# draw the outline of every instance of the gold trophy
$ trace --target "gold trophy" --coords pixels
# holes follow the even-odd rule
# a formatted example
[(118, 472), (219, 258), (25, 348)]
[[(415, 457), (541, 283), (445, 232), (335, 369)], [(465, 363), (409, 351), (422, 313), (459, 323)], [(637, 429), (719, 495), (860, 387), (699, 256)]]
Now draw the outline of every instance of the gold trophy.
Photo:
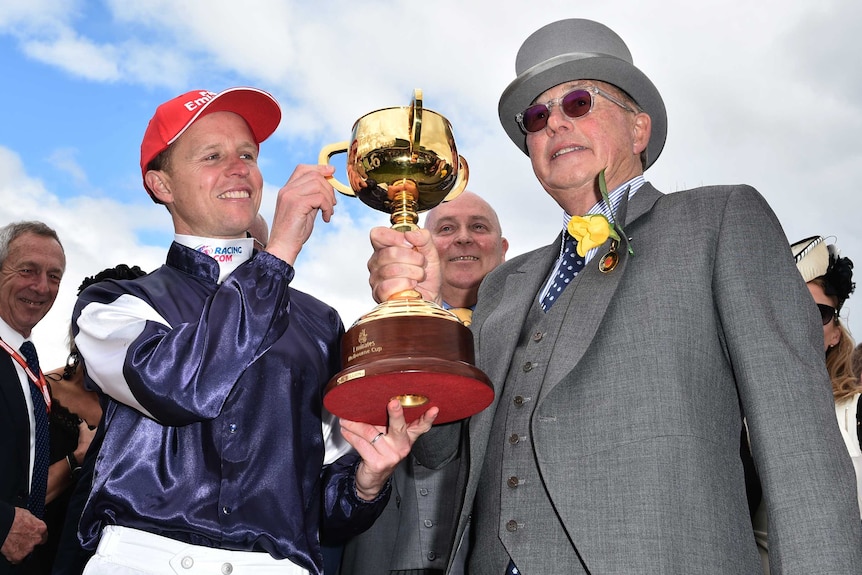
[[(325, 389), (324, 402), (327, 409), (337, 416), (378, 425), (387, 424), (386, 404), (395, 397), (400, 400), (408, 423), (433, 406), (439, 406), (440, 412), (435, 423), (443, 423), (462, 419), (479, 412), (491, 403), (494, 393), (488, 377), (474, 365), (474, 350), (471, 332), (455, 314), (432, 302), (423, 300), (418, 292), (411, 290), (395, 295), (355, 322), (342, 339), (342, 370), (332, 378)], [(468, 163), (457, 153), (450, 123), (442, 115), (422, 108), (422, 92), (417, 88), (410, 106), (387, 108), (368, 113), (354, 123), (351, 140), (325, 146), (320, 152), (319, 163), (327, 165), (334, 154), (348, 153), (346, 169), (350, 187), (331, 177), (332, 187), (344, 194), (357, 197), (370, 207), (390, 214), (392, 228), (401, 231), (417, 230), (418, 214), (456, 197), (465, 189), (468, 177)]]

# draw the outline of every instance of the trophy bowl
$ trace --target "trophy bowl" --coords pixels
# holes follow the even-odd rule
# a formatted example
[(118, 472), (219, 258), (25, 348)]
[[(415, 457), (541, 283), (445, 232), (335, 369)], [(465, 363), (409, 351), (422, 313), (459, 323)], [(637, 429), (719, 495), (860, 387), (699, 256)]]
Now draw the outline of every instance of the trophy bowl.
[(389, 213), (393, 228), (406, 231), (418, 228), (418, 214), (456, 197), (465, 189), (469, 174), (469, 169), (465, 159), (458, 155), (450, 123), (445, 117), (431, 110), (423, 110), (421, 90), (416, 89), (411, 106), (386, 108), (369, 113), (355, 122), (351, 140), (325, 146), (320, 153), (320, 164), (327, 164), (332, 156), (339, 153), (348, 153), (346, 169), (350, 187), (334, 178), (330, 180), (334, 188), (345, 195), (354, 196), (373, 209)]
[[(385, 426), (388, 419), (385, 405), (393, 398), (400, 399), (408, 423), (433, 406), (440, 408), (436, 424), (465, 419), (490, 405), (495, 394), (487, 375), (473, 365), (475, 361), (472, 334), (458, 316), (435, 303), (423, 300), (418, 292), (410, 290), (393, 296), (356, 321), (345, 334), (342, 341), (342, 370), (331, 379), (324, 392), (324, 406), (338, 417)], [(350, 187), (331, 177), (332, 186), (343, 194), (357, 197), (367, 206), (390, 214), (392, 228), (401, 231), (418, 230), (418, 214), (456, 197), (465, 189), (468, 177), (467, 163), (457, 152), (451, 126), (444, 116), (422, 108), (422, 92), (416, 89), (411, 106), (380, 109), (365, 115), (354, 124), (351, 140), (327, 146), (321, 150), (319, 163), (327, 165), (334, 154), (348, 153), (346, 170)]]

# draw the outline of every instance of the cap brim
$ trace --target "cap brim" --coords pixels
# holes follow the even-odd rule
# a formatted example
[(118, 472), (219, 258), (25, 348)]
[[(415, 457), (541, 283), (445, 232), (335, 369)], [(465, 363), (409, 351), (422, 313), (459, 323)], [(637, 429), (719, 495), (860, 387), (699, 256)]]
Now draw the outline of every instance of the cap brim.
[(626, 92), (651, 118), (651, 134), (647, 149), (647, 167), (651, 166), (659, 156), (665, 144), (667, 133), (667, 116), (665, 106), (659, 92), (647, 76), (630, 63), (618, 58), (593, 54), (565, 54), (547, 60), (525, 71), (508, 86), (501, 96), (498, 108), (499, 118), (508, 136), (524, 153), (528, 154), (525, 135), (516, 121), (516, 115), (531, 105), (537, 97), (547, 90), (562, 83), (580, 80), (592, 80), (606, 82)]

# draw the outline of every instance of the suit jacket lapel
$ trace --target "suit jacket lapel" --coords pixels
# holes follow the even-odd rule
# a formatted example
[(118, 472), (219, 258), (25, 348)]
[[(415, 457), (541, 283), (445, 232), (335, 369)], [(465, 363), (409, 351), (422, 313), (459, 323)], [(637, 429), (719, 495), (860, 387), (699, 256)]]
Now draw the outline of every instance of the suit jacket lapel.
[[(627, 239), (623, 239), (618, 249), (620, 259), (616, 268), (606, 274), (598, 270), (598, 259), (609, 250), (610, 241), (600, 248), (597, 256), (590, 261), (575, 282), (566, 290), (574, 290), (565, 301), (557, 302), (566, 306), (561, 320), (562, 324), (549, 363), (539, 400), (543, 400), (564, 377), (574, 369), (590, 345), (622, 278), (625, 274), (631, 256), (627, 250)], [(622, 223), (626, 232), (630, 232), (629, 226), (644, 214), (648, 212), (662, 194), (647, 183), (642, 186), (629, 202), (624, 198), (619, 207), (615, 218)], [(637, 236), (632, 238), (632, 248), (637, 255)]]
[[(561, 233), (555, 242), (541, 249), (524, 261), (522, 265), (507, 276), (503, 290), (507, 294), (520, 294), (520, 297), (503, 297), (499, 305), (491, 316), (478, 326), (474, 324), (473, 329), (480, 329), (482, 337), (478, 340), (483, 343), (483, 348), (477, 350), (477, 364), (491, 369), (486, 373), (495, 385), (495, 390), (498, 396), (508, 371), (510, 362), (518, 342), (520, 331), (533, 304), (546, 279), (551, 267), (559, 253)], [(510, 361), (498, 361), (502, 356)]]

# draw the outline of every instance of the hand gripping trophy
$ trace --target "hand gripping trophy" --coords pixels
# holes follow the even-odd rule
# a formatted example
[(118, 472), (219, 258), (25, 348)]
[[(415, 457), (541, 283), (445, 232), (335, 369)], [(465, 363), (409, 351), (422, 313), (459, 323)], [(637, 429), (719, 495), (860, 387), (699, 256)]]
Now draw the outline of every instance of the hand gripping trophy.
[[(327, 384), (323, 403), (334, 415), (377, 425), (386, 425), (386, 404), (393, 398), (400, 399), (407, 420), (412, 421), (433, 405), (440, 407), (437, 424), (462, 419), (479, 412), (492, 403), (494, 392), (487, 375), (473, 365), (474, 351), (471, 332), (455, 314), (432, 302), (423, 300), (418, 292), (412, 290), (395, 295), (355, 322), (342, 339), (342, 370)], [(468, 177), (468, 163), (457, 153), (450, 123), (442, 115), (422, 108), (422, 91), (416, 89), (410, 106), (381, 109), (367, 114), (355, 122), (351, 140), (323, 147), (319, 163), (327, 165), (334, 154), (348, 153), (346, 170), (350, 187), (332, 177), (333, 188), (344, 194), (357, 197), (370, 208), (389, 213), (393, 229), (405, 231), (418, 229), (418, 214), (456, 197), (465, 189)]]

